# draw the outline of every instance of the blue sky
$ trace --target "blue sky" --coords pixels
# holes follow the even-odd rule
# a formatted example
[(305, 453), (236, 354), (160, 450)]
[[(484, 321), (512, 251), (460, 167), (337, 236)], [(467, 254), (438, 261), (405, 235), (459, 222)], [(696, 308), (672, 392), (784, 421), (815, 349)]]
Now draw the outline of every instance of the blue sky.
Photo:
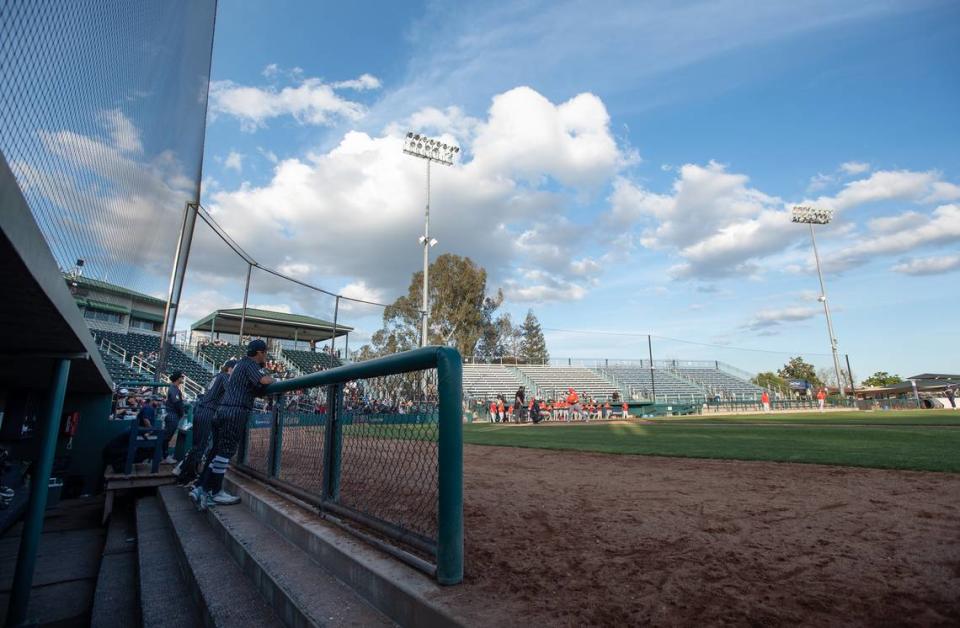
[[(507, 293), (506, 309), (519, 317), (532, 307), (544, 326), (553, 356), (629, 358), (646, 356), (645, 332), (654, 334), (655, 357), (720, 359), (751, 371), (778, 367), (793, 353), (826, 367), (829, 350), (807, 231), (787, 218), (790, 205), (810, 201), (836, 210), (836, 221), (817, 232), (841, 351), (849, 354), (856, 374), (960, 370), (955, 352), (941, 349), (957, 336), (951, 312), (960, 302), (960, 114), (960, 5), (954, 2), (678, 2), (340, 3), (222, 1), (218, 9), (204, 168), (204, 203), (224, 227), (260, 260), (337, 292), (387, 302), (398, 296), (421, 263), (423, 165), (400, 153), (400, 136), (408, 129), (440, 136), (464, 148), (456, 166), (434, 169), (433, 212), (437, 249), (471, 256), (490, 270), (491, 284)], [(187, 286), (186, 316), (239, 300), (235, 284), (244, 271), (201, 234), (191, 262), (197, 272)], [(333, 304), (265, 281), (255, 286), (252, 302), (330, 317)], [(360, 309), (341, 313), (362, 332), (377, 328), (375, 312)]]

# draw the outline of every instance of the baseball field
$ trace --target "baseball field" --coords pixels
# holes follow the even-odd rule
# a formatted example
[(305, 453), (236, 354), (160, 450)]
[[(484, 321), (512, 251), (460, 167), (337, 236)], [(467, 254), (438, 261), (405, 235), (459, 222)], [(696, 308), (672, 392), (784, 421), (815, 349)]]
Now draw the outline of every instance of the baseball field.
[(960, 413), (926, 411), (897, 413), (845, 413), (675, 418), (635, 423), (507, 425), (465, 425), (465, 516), (467, 576), (463, 586), (444, 590), (444, 600), (477, 625), (858, 625), (960, 625)]

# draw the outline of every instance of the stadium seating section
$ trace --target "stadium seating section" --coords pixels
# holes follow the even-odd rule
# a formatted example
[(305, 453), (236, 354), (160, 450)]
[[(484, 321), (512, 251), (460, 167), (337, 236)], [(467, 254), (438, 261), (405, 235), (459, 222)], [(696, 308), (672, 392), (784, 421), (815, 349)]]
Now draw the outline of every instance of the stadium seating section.
[(592, 398), (596, 400), (605, 400), (610, 398), (614, 392), (619, 392), (618, 388), (596, 371), (588, 368), (576, 367), (556, 367), (537, 365), (518, 365), (517, 370), (530, 379), (540, 389), (540, 395), (549, 399), (555, 399), (565, 396), (569, 387), (574, 388), (582, 399)]
[(297, 369), (303, 373), (311, 373), (317, 371), (340, 366), (341, 362), (337, 358), (322, 351), (307, 351), (283, 349), (283, 357)]
[[(91, 330), (96, 339), (106, 338), (109, 342), (122, 348), (129, 354), (135, 355), (142, 352), (145, 356), (153, 352), (158, 352), (160, 345), (159, 336), (131, 333), (126, 334), (115, 332), (96, 330)], [(167, 370), (171, 372), (177, 370), (184, 372), (188, 377), (205, 388), (212, 378), (211, 372), (183, 351), (174, 347), (170, 353)]]
[(702, 387), (711, 395), (720, 394), (727, 398), (758, 398), (762, 391), (760, 387), (716, 368), (694, 368), (680, 367), (675, 370), (682, 377), (698, 384)]
[(245, 351), (241, 346), (233, 344), (220, 345), (210, 344), (203, 344), (198, 347), (198, 352), (217, 366), (221, 365), (228, 360), (239, 358), (245, 355)]
[(152, 380), (152, 376), (148, 374), (142, 374), (112, 355), (102, 352), (101, 355), (109, 373), (114, 382), (123, 382), (127, 383), (134, 382), (148, 382)]
[(463, 369), (463, 389), (466, 397), (484, 401), (495, 398), (499, 395), (503, 395), (506, 399), (512, 400), (522, 381), (517, 371), (512, 367), (498, 365), (476, 364), (464, 364)]
[(654, 369), (652, 376), (650, 369), (637, 366), (612, 366), (601, 370), (605, 373), (613, 377), (621, 386), (629, 397), (636, 394), (645, 399), (652, 399), (654, 385), (658, 400), (673, 401), (703, 401), (705, 397), (704, 390), (696, 385), (681, 379), (664, 369)]

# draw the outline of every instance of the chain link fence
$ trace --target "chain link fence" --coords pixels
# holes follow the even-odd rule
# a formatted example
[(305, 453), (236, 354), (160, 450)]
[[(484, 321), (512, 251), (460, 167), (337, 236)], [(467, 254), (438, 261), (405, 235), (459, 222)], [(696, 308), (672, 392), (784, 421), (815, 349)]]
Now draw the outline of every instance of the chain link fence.
[(348, 365), (276, 383), (268, 389), (269, 396), (251, 412), (241, 454), (241, 470), (282, 488), (333, 517), (349, 521), (345, 527), (446, 584), (458, 583), (462, 577), (462, 371), (460, 355), (454, 349), (431, 347)]

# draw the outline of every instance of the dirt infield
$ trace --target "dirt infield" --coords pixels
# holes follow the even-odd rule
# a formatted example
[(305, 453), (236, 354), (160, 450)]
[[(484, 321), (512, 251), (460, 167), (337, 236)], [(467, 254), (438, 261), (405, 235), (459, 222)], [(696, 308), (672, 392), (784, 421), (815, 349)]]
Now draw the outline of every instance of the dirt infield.
[(644, 625), (960, 625), (960, 475), (861, 469), (779, 463), (698, 460), (491, 447), (465, 447), (466, 583), (444, 590), (440, 598), (476, 625), (523, 626)]

